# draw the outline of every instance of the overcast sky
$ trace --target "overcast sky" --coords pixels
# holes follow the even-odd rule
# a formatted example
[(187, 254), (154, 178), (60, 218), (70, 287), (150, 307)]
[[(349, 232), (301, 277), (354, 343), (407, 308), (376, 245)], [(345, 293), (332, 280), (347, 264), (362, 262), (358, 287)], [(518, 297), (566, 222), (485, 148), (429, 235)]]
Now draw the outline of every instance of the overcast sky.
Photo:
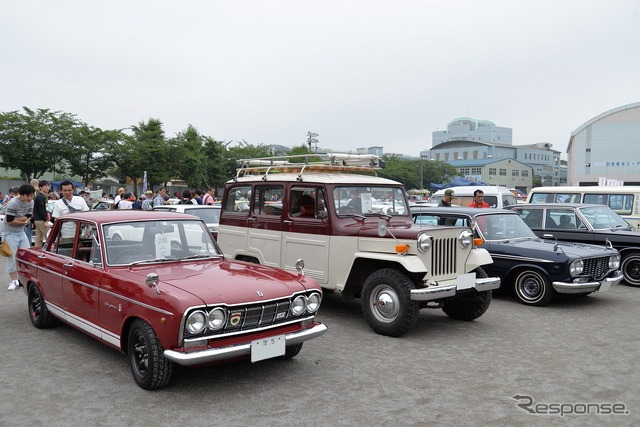
[(640, 0), (443, 0), (439, 1), (373, 0), (263, 0), (257, 1), (180, 0), (168, 1), (108, 0), (0, 0), (0, 112), (8, 112), (27, 107), (72, 113), (87, 124), (106, 129), (120, 129), (155, 117), (163, 122), (168, 137), (192, 124), (203, 134), (220, 140), (291, 146), (305, 144), (309, 130), (319, 134), (319, 147), (344, 150), (383, 145), (384, 151), (418, 156), (420, 150), (431, 148), (432, 131), (443, 130), (452, 119), (465, 116), (490, 121), (513, 130), (514, 145), (549, 142), (564, 154), (571, 132), (590, 119), (613, 108), (640, 101)]

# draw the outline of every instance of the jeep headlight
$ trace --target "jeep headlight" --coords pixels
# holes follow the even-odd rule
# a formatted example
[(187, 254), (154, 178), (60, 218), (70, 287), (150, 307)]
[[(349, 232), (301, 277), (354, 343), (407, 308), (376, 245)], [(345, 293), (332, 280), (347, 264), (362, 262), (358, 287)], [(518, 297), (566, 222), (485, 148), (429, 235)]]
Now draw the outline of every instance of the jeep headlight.
[(296, 297), (293, 301), (291, 305), (290, 311), (293, 316), (298, 316), (302, 314), (303, 314), (306, 309), (306, 299), (303, 295)]
[(212, 330), (218, 330), (224, 327), (226, 320), (226, 312), (223, 308), (217, 307), (212, 310), (208, 313), (207, 320), (207, 326)]
[(574, 276), (582, 274), (584, 266), (583, 260), (582, 259), (578, 259), (573, 261), (570, 265), (570, 273), (573, 277)]
[(318, 293), (313, 293), (307, 297), (307, 309), (309, 313), (315, 313), (319, 308), (321, 300), (321, 295)]
[(620, 259), (621, 259), (619, 254), (615, 254), (617, 255), (612, 255), (609, 259), (609, 268), (612, 269), (618, 269), (620, 265)]
[(468, 230), (464, 230), (459, 236), (458, 238), (461, 248), (466, 249), (473, 243), (473, 234), (472, 232)]
[(420, 234), (417, 239), (417, 247), (420, 252), (425, 253), (427, 252), (431, 245), (432, 240), (431, 236), (424, 234)]
[(206, 325), (207, 319), (205, 312), (200, 310), (192, 312), (187, 318), (185, 326), (188, 332), (192, 334), (197, 334), (203, 331)]

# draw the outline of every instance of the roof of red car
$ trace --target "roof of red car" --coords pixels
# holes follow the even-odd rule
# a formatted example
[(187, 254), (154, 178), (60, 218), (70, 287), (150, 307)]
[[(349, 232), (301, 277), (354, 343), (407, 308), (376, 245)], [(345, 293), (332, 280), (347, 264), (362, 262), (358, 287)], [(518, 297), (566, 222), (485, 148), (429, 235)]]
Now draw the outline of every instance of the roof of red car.
[(97, 210), (93, 211), (89, 211), (69, 213), (63, 216), (63, 218), (75, 218), (95, 221), (97, 223), (109, 223), (117, 221), (136, 221), (149, 219), (152, 220), (156, 220), (164, 218), (171, 219), (179, 218), (200, 220), (199, 218), (193, 215), (159, 210), (152, 211), (134, 210)]

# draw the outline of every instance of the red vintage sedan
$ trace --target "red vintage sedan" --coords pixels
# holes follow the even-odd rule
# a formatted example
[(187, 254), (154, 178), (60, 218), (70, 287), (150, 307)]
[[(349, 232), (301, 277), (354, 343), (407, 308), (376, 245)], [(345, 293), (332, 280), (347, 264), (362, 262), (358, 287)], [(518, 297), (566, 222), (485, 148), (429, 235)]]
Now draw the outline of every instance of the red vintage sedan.
[(298, 273), (279, 269), (225, 259), (204, 223), (195, 216), (169, 212), (121, 211), (89, 211), (69, 214), (56, 221), (43, 248), (20, 249), (17, 254), (18, 274), (20, 283), (28, 297), (29, 315), (36, 328), (49, 328), (59, 319), (128, 355), (134, 379), (141, 388), (152, 389), (166, 385), (170, 380), (173, 363), (191, 366), (251, 357), (252, 362), (270, 358), (292, 358), (299, 353), (304, 341), (323, 335), (327, 327), (314, 319), (323, 296), (320, 286), (302, 273), (303, 260), (297, 261)]

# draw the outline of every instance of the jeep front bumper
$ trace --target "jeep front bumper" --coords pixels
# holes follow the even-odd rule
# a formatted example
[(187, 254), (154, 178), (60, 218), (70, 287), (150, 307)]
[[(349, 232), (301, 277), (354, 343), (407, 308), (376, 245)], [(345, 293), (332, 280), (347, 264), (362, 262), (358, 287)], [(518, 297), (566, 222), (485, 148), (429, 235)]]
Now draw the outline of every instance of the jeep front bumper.
[(500, 287), (500, 278), (496, 277), (482, 278), (476, 278), (475, 273), (459, 275), (456, 279), (445, 281), (419, 289), (412, 289), (410, 293), (410, 299), (414, 301), (432, 301), (452, 297), (461, 292), (470, 289), (480, 292), (496, 289)]

